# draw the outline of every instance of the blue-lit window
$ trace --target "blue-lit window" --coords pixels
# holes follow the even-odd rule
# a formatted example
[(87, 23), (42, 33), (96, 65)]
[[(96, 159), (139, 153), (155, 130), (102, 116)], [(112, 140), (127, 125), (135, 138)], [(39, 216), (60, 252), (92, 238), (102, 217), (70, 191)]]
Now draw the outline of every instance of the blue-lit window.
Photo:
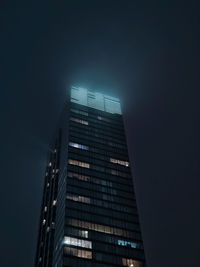
[(133, 242), (121, 240), (118, 240), (118, 245), (125, 246), (130, 246), (132, 248), (140, 248), (143, 246), (141, 244)]
[(70, 142), (69, 141), (69, 146), (81, 149), (85, 150), (89, 150), (89, 147), (81, 144)]

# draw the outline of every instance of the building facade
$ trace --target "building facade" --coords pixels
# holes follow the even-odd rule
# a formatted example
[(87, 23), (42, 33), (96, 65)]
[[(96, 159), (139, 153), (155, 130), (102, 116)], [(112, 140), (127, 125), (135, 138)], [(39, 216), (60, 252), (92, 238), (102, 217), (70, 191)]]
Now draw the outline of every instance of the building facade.
[(81, 88), (72, 87), (71, 94), (63, 112), (60, 124), (52, 145), (49, 159), (46, 170), (42, 203), (35, 266), (40, 267), (82, 266), (91, 267), (125, 266), (134, 267), (146, 267), (145, 259), (137, 208), (129, 160), (121, 108), (119, 99), (97, 93)]

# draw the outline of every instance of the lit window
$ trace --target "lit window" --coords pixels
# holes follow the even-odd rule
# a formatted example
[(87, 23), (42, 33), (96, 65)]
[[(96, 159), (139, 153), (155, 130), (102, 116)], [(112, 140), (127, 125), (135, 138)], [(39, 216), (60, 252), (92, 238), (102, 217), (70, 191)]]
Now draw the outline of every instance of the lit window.
[(72, 227), (74, 228), (68, 228), (70, 227), (67, 228), (70, 235), (81, 237), (86, 238), (88, 238), (88, 231), (86, 230), (82, 230)]
[(92, 252), (90, 251), (78, 249), (70, 247), (64, 247), (64, 253), (68, 255), (77, 256), (75, 257), (83, 258), (92, 259)]
[(88, 238), (88, 231), (82, 230), (77, 230), (77, 232), (78, 236), (86, 238)]
[(53, 202), (53, 206), (56, 206), (57, 200), (54, 200)]
[(90, 164), (88, 163), (83, 162), (75, 160), (69, 159), (68, 162), (70, 165), (75, 165), (80, 167), (89, 168), (90, 168)]
[(107, 118), (101, 116), (97, 116), (98, 120), (107, 121), (105, 122), (110, 122), (111, 120)]
[(84, 229), (94, 230), (100, 232), (104, 232), (104, 233), (116, 235), (121, 236), (127, 237), (131, 236), (131, 233), (122, 229), (114, 227), (112, 227), (104, 225), (94, 223), (80, 220), (70, 218), (69, 220), (68, 218), (68, 223), (73, 226), (77, 227), (86, 228)]
[(118, 245), (120, 245), (124, 246), (124, 241), (120, 240), (118, 240)]
[(141, 248), (141, 244), (140, 244), (133, 242), (121, 240), (118, 240), (118, 245), (126, 246), (130, 246), (132, 248)]
[(81, 124), (88, 125), (89, 124), (88, 121), (83, 120), (71, 117), (70, 120)]
[(76, 195), (72, 195), (68, 194), (66, 197), (67, 199), (72, 200), (78, 202), (80, 202), (90, 204), (90, 198), (82, 196)]
[(52, 166), (52, 164), (53, 163), (49, 162), (49, 166)]
[(44, 211), (45, 213), (47, 210), (47, 206), (45, 206)]
[(72, 112), (77, 114), (81, 114), (87, 116), (88, 116), (88, 113), (84, 111), (75, 109), (71, 109)]
[(46, 222), (46, 221), (44, 218), (43, 223), (44, 226)]
[(73, 246), (82, 247), (90, 249), (92, 249), (92, 242), (90, 241), (79, 239), (67, 236), (65, 236), (62, 243), (64, 246), (68, 246), (69, 245)]
[(143, 267), (143, 263), (139, 261), (131, 259), (123, 258), (122, 259), (122, 263), (124, 266), (133, 267)]
[(79, 230), (79, 234), (80, 233), (82, 237), (88, 238), (88, 231)]
[(129, 162), (116, 159), (112, 158), (110, 158), (110, 162), (121, 165), (128, 167), (129, 166)]
[(89, 181), (93, 183), (100, 184), (106, 186), (112, 187), (112, 182), (104, 180), (93, 178), (95, 177), (91, 177), (84, 175), (83, 175), (76, 173), (68, 172), (68, 177), (75, 178), (79, 180), (85, 181), (89, 182)]
[(71, 142), (69, 142), (69, 146), (76, 148), (82, 149), (85, 150), (89, 150), (89, 147), (84, 145)]
[(68, 172), (68, 176), (72, 178), (76, 178), (80, 180), (86, 181), (90, 181), (90, 177), (89, 176), (81, 175), (76, 173)]

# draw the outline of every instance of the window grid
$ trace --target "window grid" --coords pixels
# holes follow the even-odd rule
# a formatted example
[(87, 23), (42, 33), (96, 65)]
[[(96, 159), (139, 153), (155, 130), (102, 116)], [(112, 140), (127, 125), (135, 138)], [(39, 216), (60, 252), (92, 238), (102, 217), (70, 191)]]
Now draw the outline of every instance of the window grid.
[(71, 178), (75, 178), (76, 180), (80, 180), (80, 181), (89, 183), (94, 184), (103, 188), (103, 187), (108, 188), (112, 188), (124, 194), (129, 193), (133, 196), (134, 192), (132, 187), (130, 191), (130, 185), (128, 188), (128, 186), (115, 181), (116, 182), (106, 179), (101, 179), (93, 176), (85, 175), (75, 172), (68, 171), (68, 177)]
[(87, 126), (77, 124), (72, 121), (70, 121), (70, 131), (76, 131), (76, 132), (85, 134), (94, 136), (95, 134), (100, 135), (95, 137), (102, 137), (102, 139), (115, 140), (116, 142), (125, 144), (126, 142), (125, 136), (119, 134), (113, 133), (110, 131), (106, 131), (98, 128)]
[(105, 233), (120, 236), (127, 237), (129, 238), (134, 237), (134, 233), (131, 231), (129, 231), (122, 229), (110, 226), (94, 223), (86, 221), (76, 219), (72, 218), (68, 218), (68, 224), (76, 227), (80, 227), (86, 229), (95, 231)]
[[(67, 184), (78, 187), (78, 188), (80, 187), (82, 189), (86, 189), (110, 195), (115, 196), (129, 200), (129, 199), (134, 200), (135, 200), (134, 192), (132, 191), (126, 191), (115, 187), (109, 185), (107, 181), (103, 180), (103, 184), (100, 179), (97, 183), (96, 180), (92, 182), (92, 178), (87, 180), (83, 180), (82, 178), (73, 177), (72, 179), (69, 174), (68, 177)], [(80, 182), (76, 181), (79, 180), (80, 180)], [(73, 179), (74, 178), (76, 179)]]
[(80, 258), (92, 259), (92, 252), (90, 251), (79, 249), (74, 248), (70, 247), (64, 247), (64, 255), (69, 255), (74, 256)]
[(78, 118), (71, 117), (70, 119), (71, 121), (85, 125), (89, 125), (88, 121), (83, 120)]
[(73, 172), (77, 172), (81, 174), (87, 175), (100, 179), (102, 178), (107, 179), (112, 182), (114, 182), (120, 185), (125, 186), (130, 186), (132, 188), (133, 185), (131, 177), (124, 179), (124, 177), (117, 176), (119, 177), (114, 176), (109, 173), (99, 172), (94, 169), (92, 170), (93, 169), (82, 168), (76, 165), (69, 165), (68, 168), (68, 170)]
[[(122, 159), (118, 159), (116, 160), (121, 161), (120, 164), (118, 162), (111, 162), (109, 155), (105, 154), (103, 155), (95, 151), (97, 150), (92, 145), (91, 143), (90, 148), (89, 146), (86, 152), (84, 149), (78, 150), (74, 149), (71, 147), (69, 148), (69, 152), (77, 155), (78, 153), (78, 156), (88, 157), (93, 159), (102, 161), (106, 163), (110, 166), (126, 171), (128, 170), (127, 167), (129, 166), (129, 162), (126, 160)], [(120, 165), (112, 165), (114, 164), (118, 164)], [(116, 152), (115, 155), (116, 157)]]
[(87, 158), (85, 157), (86, 160), (90, 162), (83, 162), (76, 159), (82, 159), (76, 155), (71, 153), (69, 153), (70, 159), (68, 161), (69, 164), (85, 168), (89, 168), (93, 170), (98, 170), (98, 171), (111, 174), (115, 176), (119, 176), (125, 178), (131, 178), (130, 173), (124, 170), (123, 171), (109, 168), (109, 166), (103, 167), (105, 166), (102, 161), (98, 160), (98, 163), (96, 164), (102, 164), (102, 166), (101, 166), (94, 164), (93, 163), (94, 160), (91, 160), (88, 156)]
[(77, 212), (77, 210), (73, 210), (73, 209), (68, 207), (68, 211), (67, 216), (76, 219), (84, 220), (88, 220), (92, 223), (100, 223), (111, 226), (111, 227), (115, 227), (130, 231), (134, 231), (139, 232), (139, 227), (138, 223), (129, 222), (125, 220), (120, 219), (107, 216), (104, 216), (104, 218), (102, 218), (102, 215), (96, 214), (86, 211), (81, 211)]
[[(96, 215), (107, 217), (113, 219), (121, 220), (127, 222), (138, 224), (139, 224), (138, 218), (138, 214), (136, 213), (131, 213), (131, 214), (126, 212), (125, 214), (121, 212), (115, 211), (117, 210), (112, 210), (108, 208), (100, 207), (95, 206), (95, 209), (92, 204), (82, 203), (75, 203), (70, 202), (69, 204), (67, 201), (66, 206), (66, 211), (67, 213), (67, 209), (72, 209), (77, 211), (78, 212), (86, 212), (91, 214)], [(123, 216), (125, 217), (122, 217)]]
[(95, 196), (96, 199), (98, 199), (112, 202), (117, 203), (128, 206), (129, 207), (134, 207), (136, 206), (136, 202), (134, 198), (131, 198), (129, 199), (120, 195), (116, 194), (109, 194), (108, 192), (104, 192), (87, 187), (81, 187), (80, 185), (67, 183), (67, 190), (70, 191), (75, 192), (79, 192), (79, 194), (82, 194), (92, 198)]

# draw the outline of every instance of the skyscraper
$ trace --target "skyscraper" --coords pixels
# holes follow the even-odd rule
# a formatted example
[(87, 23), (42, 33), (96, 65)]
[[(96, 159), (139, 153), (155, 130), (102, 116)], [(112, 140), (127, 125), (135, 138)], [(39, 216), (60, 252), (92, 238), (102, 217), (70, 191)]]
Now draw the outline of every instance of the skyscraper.
[(90, 267), (122, 266), (145, 267), (145, 258), (133, 185), (120, 103), (119, 99), (81, 88), (72, 87), (71, 93), (65, 106), (57, 132), (51, 146), (49, 160), (47, 164), (44, 184), (44, 188), (40, 219), (38, 240), (35, 267), (83, 266)]

